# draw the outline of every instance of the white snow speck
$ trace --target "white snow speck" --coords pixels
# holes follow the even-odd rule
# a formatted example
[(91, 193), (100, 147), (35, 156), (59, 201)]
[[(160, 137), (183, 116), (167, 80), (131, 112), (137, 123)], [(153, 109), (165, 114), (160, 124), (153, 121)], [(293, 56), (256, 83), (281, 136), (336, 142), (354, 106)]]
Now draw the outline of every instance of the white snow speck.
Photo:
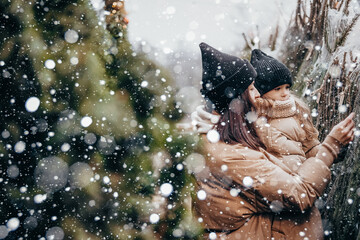
[(25, 149), (26, 146), (25, 142), (21, 141), (20, 141), (16, 143), (14, 147), (15, 152), (18, 153), (22, 153)]
[(347, 106), (346, 105), (342, 105), (338, 107), (340, 108), (338, 109), (340, 113), (345, 113), (347, 110)]
[(176, 10), (177, 9), (173, 6), (168, 6), (170, 7), (167, 7), (166, 11), (162, 13), (165, 15), (171, 15), (175, 14)]
[(205, 191), (204, 190), (200, 190), (197, 192), (197, 196), (199, 200), (205, 200), (207, 195)]
[(69, 143), (64, 143), (63, 145), (62, 143), (61, 150), (63, 152), (68, 152), (69, 151), (71, 146), (70, 145)]
[(179, 163), (178, 165), (177, 163), (176, 169), (180, 171), (183, 170), (183, 164)]
[(93, 145), (97, 140), (96, 135), (93, 133), (87, 133), (84, 137), (84, 139), (85, 143), (89, 145)]
[(228, 170), (228, 166), (224, 164), (221, 166), (221, 170), (224, 172)]
[(160, 186), (160, 191), (162, 196), (166, 197), (170, 196), (173, 191), (173, 186), (169, 183), (165, 183)]
[(81, 126), (85, 127), (89, 127), (92, 123), (92, 118), (88, 116), (86, 116), (82, 118), (80, 124), (81, 122)]
[(10, 132), (9, 131), (5, 129), (1, 134), (1, 136), (5, 139), (9, 138), (10, 136)]
[(73, 65), (77, 65), (79, 63), (79, 59), (76, 57), (71, 57), (70, 59), (70, 63)]
[(245, 176), (247, 177), (244, 177), (243, 182), (244, 186), (249, 188), (252, 187), (253, 183), (253, 179), (249, 176)]
[(212, 232), (209, 234), (209, 239), (212, 240), (218, 239), (217, 238), (217, 237), (216, 233)]
[(108, 176), (104, 176), (106, 177), (103, 177), (103, 183), (105, 184), (109, 184), (110, 182), (110, 178)]
[(312, 109), (311, 116), (313, 117), (317, 117), (318, 115), (317, 109)]
[(89, 202), (89, 206), (92, 207), (94, 207), (96, 204), (95, 200), (90, 200)]
[(145, 88), (146, 87), (148, 86), (148, 82), (146, 81), (142, 81), (141, 83), (141, 87)]
[(160, 216), (157, 214), (153, 213), (152, 215), (151, 213), (149, 220), (150, 218), (150, 222), (153, 224), (155, 224), (160, 220)]
[(77, 42), (79, 37), (78, 33), (74, 30), (70, 30), (72, 29), (68, 30), (65, 33), (64, 37), (66, 42), (71, 43), (75, 43)]
[(175, 238), (179, 238), (183, 236), (183, 231), (180, 229), (178, 228), (173, 231), (173, 235)]
[(0, 239), (5, 239), (8, 235), (9, 230), (7, 228), (5, 225), (0, 225)]
[(9, 166), (7, 170), (7, 174), (9, 177), (14, 179), (18, 177), (20, 172), (19, 168), (15, 165), (10, 165), (12, 166)]
[(239, 191), (240, 190), (236, 189), (232, 188), (230, 191), (230, 195), (234, 197), (236, 197), (238, 195)]
[(20, 223), (19, 219), (14, 217), (14, 218), (9, 219), (6, 225), (9, 231), (14, 231), (19, 227)]
[(45, 61), (44, 65), (47, 69), (51, 69), (50, 70), (55, 68), (56, 64), (54, 60), (50, 59), (49, 59)]
[(212, 143), (216, 143), (220, 140), (220, 136), (218, 132), (216, 130), (212, 129), (213, 130), (208, 131), (207, 135), (207, 139)]
[(355, 130), (354, 134), (357, 138), (358, 137), (360, 136), (360, 130), (356, 129)]
[(28, 99), (27, 100), (25, 104), (25, 107), (28, 112), (33, 112), (37, 111), (40, 105), (40, 100), (36, 97), (31, 97)]
[(69, 182), (73, 189), (74, 188), (80, 188), (85, 187), (90, 184), (94, 174), (92, 169), (91, 168), (87, 163), (83, 162), (75, 162), (70, 168)]
[(341, 88), (343, 85), (343, 83), (339, 81), (336, 83), (336, 87), (338, 88)]
[(338, 65), (331, 65), (329, 69), (328, 70), (328, 71), (332, 78), (336, 78), (340, 77), (341, 71), (341, 67)]
[[(59, 190), (65, 186), (68, 180), (68, 176), (69, 172), (67, 163), (60, 158), (55, 156), (49, 156), (39, 161), (34, 171), (36, 183), (39, 187), (47, 192), (54, 192)], [(54, 176), (58, 177), (55, 180)]]
[(253, 111), (251, 111), (247, 113), (246, 114), (245, 116), (248, 121), (249, 122), (251, 123), (256, 121), (258, 117), (257, 113)]
[(193, 173), (198, 173), (202, 171), (205, 167), (205, 160), (203, 156), (201, 154), (197, 153), (191, 153), (185, 160), (186, 166), (189, 171)]
[(39, 204), (46, 200), (47, 196), (46, 194), (38, 194), (34, 196), (34, 202), (37, 204)]
[(64, 238), (65, 234), (62, 228), (58, 227), (53, 227), (48, 230), (47, 229), (46, 235), (46, 239), (49, 240), (62, 240)]

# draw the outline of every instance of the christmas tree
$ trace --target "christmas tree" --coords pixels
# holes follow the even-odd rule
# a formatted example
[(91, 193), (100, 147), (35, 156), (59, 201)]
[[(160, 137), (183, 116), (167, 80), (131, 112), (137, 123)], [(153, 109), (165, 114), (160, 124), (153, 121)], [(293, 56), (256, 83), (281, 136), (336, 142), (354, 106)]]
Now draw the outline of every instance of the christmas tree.
[[(191, 153), (197, 139), (190, 135), (177, 132), (174, 125), (183, 115), (173, 96), (176, 90), (169, 74), (144, 56), (133, 51), (126, 37), (126, 14), (123, 1), (105, 1), (105, 11), (96, 11), (89, 0), (26, 1), (1, 1), (0, 50), (1, 87), (0, 156), (0, 196), (0, 239), (155, 239), (195, 239), (199, 228), (192, 223), (190, 211), (187, 207), (192, 186), (190, 178), (184, 168), (183, 162)], [(107, 17), (104, 21), (101, 14)]]

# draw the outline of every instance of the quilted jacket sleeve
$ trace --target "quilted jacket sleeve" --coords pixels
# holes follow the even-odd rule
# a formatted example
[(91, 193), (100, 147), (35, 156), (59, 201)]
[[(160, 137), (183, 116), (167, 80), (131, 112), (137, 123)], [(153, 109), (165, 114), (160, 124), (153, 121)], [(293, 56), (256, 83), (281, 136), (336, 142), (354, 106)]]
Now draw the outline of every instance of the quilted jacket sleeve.
[(330, 167), (339, 151), (339, 143), (333, 138), (328, 135), (315, 157), (310, 158), (301, 165), (297, 172), (291, 172), (282, 167), (278, 159), (264, 151), (260, 152), (247, 149), (243, 149), (237, 152), (238, 157), (234, 154), (225, 155), (221, 162), (227, 166), (227, 176), (231, 178), (233, 182), (242, 187), (242, 193), (244, 197), (255, 204), (257, 212), (273, 212), (273, 207), (274, 203), (281, 206), (283, 211), (303, 211), (313, 206), (314, 201), (322, 194), (330, 179)]
[(281, 131), (274, 127), (269, 124), (267, 124), (265, 118), (259, 118), (256, 122), (256, 130), (257, 134), (266, 147), (267, 151), (275, 154), (286, 155), (305, 155), (300, 142), (295, 141), (291, 140), (288, 136)]

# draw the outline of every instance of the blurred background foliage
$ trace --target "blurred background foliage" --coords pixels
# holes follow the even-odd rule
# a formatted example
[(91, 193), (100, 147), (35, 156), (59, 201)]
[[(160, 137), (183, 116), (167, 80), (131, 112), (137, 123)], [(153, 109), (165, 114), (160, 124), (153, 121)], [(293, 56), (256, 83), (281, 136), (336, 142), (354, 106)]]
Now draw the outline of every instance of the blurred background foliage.
[(190, 134), (176, 131), (175, 125), (184, 115), (174, 98), (176, 90), (173, 80), (167, 71), (148, 59), (145, 55), (134, 52), (127, 39), (126, 25), (127, 19), (123, 1), (105, 1), (106, 21), (100, 21), (90, 2), (85, 0), (46, 0), (36, 1), (13, 0), (0, 2), (0, 72), (0, 102), (0, 187), (0, 238), (15, 239), (161, 239), (195, 239), (199, 232), (197, 224), (192, 220), (189, 207), (189, 198), (192, 187), (191, 179), (182, 164), (199, 140)]

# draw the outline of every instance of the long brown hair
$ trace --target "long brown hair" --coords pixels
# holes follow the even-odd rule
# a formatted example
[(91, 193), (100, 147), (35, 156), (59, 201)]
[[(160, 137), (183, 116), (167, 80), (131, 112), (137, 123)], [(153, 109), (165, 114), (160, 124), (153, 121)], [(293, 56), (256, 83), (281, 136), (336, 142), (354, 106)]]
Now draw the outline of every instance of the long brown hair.
[(250, 113), (255, 111), (250, 101), (249, 93), (248, 88), (242, 95), (235, 99), (230, 103), (229, 108), (224, 111), (215, 127), (218, 132), (220, 136), (220, 140), (226, 143), (231, 144), (235, 144), (239, 143), (248, 148), (255, 150), (259, 150), (260, 147), (264, 148), (265, 147), (257, 135), (253, 125), (250, 121), (246, 119), (246, 115)]

